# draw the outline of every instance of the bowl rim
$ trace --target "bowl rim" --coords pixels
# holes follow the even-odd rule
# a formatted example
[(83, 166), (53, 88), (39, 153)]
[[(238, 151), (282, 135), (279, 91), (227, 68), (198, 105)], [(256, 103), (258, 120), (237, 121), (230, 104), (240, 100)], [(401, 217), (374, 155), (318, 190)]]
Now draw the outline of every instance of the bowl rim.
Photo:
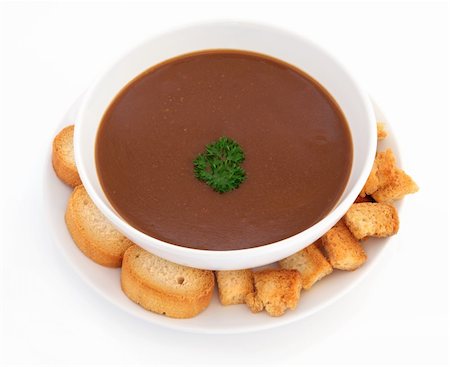
[[(103, 72), (98, 75), (85, 93), (76, 117), (74, 136), (74, 150), (75, 160), (82, 183), (95, 204), (104, 215), (126, 236), (129, 232), (134, 236), (152, 244), (164, 253), (173, 252), (189, 257), (216, 259), (223, 257), (268, 255), (279, 252), (281, 247), (287, 247), (299, 237), (311, 239), (308, 244), (296, 250), (300, 250), (316, 240), (325, 232), (341, 219), (361, 191), (370, 173), (375, 156), (377, 143), (375, 114), (369, 97), (345, 66), (332, 54), (308, 38), (291, 30), (271, 24), (259, 22), (253, 22), (241, 20), (212, 20), (214, 21), (192, 22), (155, 33), (129, 48), (113, 61)], [(373, 122), (368, 128), (369, 140), (368, 154), (365, 158), (362, 171), (353, 186), (345, 197), (341, 196), (334, 208), (320, 220), (310, 227), (290, 237), (274, 242), (260, 246), (234, 250), (208, 250), (192, 248), (163, 241), (144, 233), (133, 227), (112, 210), (97, 194), (87, 174), (81, 152), (81, 132), (77, 127), (83, 119), (88, 103), (101, 81), (106, 78), (110, 78), (113, 70), (116, 66), (131, 55), (135, 50), (144, 46), (148, 43), (166, 35), (182, 32), (187, 29), (207, 27), (213, 26), (225, 27), (249, 27), (262, 29), (282, 35), (298, 38), (304, 43), (319, 51), (340, 68), (359, 95), (364, 108)]]

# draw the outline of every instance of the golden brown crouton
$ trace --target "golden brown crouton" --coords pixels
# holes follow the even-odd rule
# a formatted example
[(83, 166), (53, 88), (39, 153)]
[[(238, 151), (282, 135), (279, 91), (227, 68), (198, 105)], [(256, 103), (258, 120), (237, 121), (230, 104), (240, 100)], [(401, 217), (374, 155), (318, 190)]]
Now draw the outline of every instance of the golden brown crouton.
[(396, 170), (397, 169), (395, 156), (391, 149), (388, 149), (384, 152), (378, 152), (376, 156), (377, 168), (377, 173), (379, 184), (379, 188), (384, 186), (390, 183), (394, 179)]
[(384, 152), (377, 153), (371, 172), (360, 194), (361, 198), (371, 194), (374, 200), (378, 202), (391, 202), (403, 198), (404, 196), (418, 191), (418, 187), (411, 177), (407, 175), (404, 171), (397, 167), (396, 163), (396, 159), (391, 149), (389, 149)]
[(56, 174), (63, 182), (73, 187), (75, 187), (81, 184), (81, 180), (78, 173), (75, 162), (73, 141), (74, 129), (74, 125), (70, 125), (61, 130), (53, 140), (52, 151), (52, 164)]
[(365, 183), (363, 188), (360, 193), (359, 197), (363, 198), (371, 194), (376, 191), (379, 187), (380, 186), (379, 182), (378, 173), (378, 164), (377, 159), (375, 159), (371, 171), (367, 180)]
[(240, 304), (245, 303), (245, 296), (254, 291), (253, 282), (253, 275), (251, 269), (243, 269), (245, 270), (225, 271), (216, 271), (216, 276), (218, 287), (220, 302), (224, 305)]
[(383, 237), (392, 235), (398, 232), (399, 226), (399, 220), (396, 208), (390, 204), (378, 203), (358, 203), (352, 205), (345, 215), (344, 217), (345, 223), (357, 240), (362, 239), (368, 236)]
[(378, 202), (391, 202), (403, 198), (405, 195), (410, 194), (417, 192), (419, 188), (409, 175), (408, 175), (401, 169), (397, 168), (394, 175), (391, 180), (372, 194), (373, 198)]
[(388, 135), (387, 130), (386, 132), (385, 124), (380, 122), (377, 122), (377, 136), (378, 140), (380, 140), (385, 139)]
[(341, 220), (322, 237), (322, 247), (333, 268), (351, 271), (356, 269), (363, 265), (367, 261), (367, 256), (363, 248), (349, 230), (343, 221)]
[(247, 294), (245, 299), (246, 303), (252, 312), (260, 312), (264, 308), (270, 316), (282, 316), (287, 309), (295, 309), (299, 300), (302, 283), (300, 273), (296, 270), (278, 269), (268, 269), (253, 273), (256, 292)]
[(377, 153), (373, 164), (372, 169), (366, 182), (360, 194), (361, 197), (365, 197), (366, 195), (370, 195), (388, 183), (394, 178), (396, 167), (395, 157), (390, 149), (385, 152), (379, 152)]
[(301, 276), (303, 287), (305, 289), (310, 289), (314, 283), (332, 272), (333, 268), (314, 243), (300, 251), (278, 262), (281, 268), (298, 270)]
[(114, 227), (95, 205), (89, 196), (83, 185), (79, 185), (73, 191), (68, 201), (65, 216), (67, 227), (75, 243), (84, 254), (92, 260), (101, 265), (109, 267), (121, 267), (123, 257), (125, 252), (133, 243)]
[(212, 298), (215, 286), (213, 271), (197, 269), (173, 263), (144, 250), (136, 245), (128, 247), (124, 255), (121, 273), (121, 287), (126, 296), (135, 303), (147, 310), (174, 318), (190, 318), (196, 316), (208, 307)]

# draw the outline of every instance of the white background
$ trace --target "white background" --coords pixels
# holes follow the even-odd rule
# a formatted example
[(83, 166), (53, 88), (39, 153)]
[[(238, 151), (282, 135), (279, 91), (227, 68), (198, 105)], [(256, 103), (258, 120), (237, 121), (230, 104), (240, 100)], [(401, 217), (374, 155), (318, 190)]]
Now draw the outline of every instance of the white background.
[[(235, 3), (85, 3), (79, 4), (43, 3), (27, 4), (10, 2), (0, 4), (0, 91), (0, 150), (0, 206), (1, 290), (0, 361), (6, 365), (23, 364), (60, 365), (69, 364), (142, 364), (153, 365), (176, 364), (244, 364), (248, 365), (321, 364), (448, 364), (449, 224), (449, 53), (449, 3), (329, 3)], [(87, 286), (68, 265), (52, 241), (42, 213), (42, 171), (54, 131), (65, 110), (99, 73), (124, 51), (153, 33), (192, 21), (219, 18), (263, 21), (296, 31), (316, 41), (340, 59), (348, 67), (380, 105), (389, 118), (398, 140), (404, 167), (420, 185), (421, 192), (406, 199), (403, 207), (400, 231), (380, 266), (360, 285), (332, 306), (305, 320), (278, 329), (238, 336), (209, 336), (181, 333), (143, 323), (110, 305)]]

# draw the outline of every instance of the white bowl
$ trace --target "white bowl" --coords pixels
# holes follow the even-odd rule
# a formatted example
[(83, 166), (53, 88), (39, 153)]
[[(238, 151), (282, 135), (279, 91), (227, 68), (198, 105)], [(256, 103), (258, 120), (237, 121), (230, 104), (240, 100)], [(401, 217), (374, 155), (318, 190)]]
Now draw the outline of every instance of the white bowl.
[[(320, 47), (298, 35), (265, 25), (239, 22), (216, 22), (189, 26), (151, 38), (134, 48), (122, 57), (97, 79), (86, 93), (76, 120), (74, 142), (76, 164), (82, 181), (88, 193), (101, 212), (126, 236), (145, 249), (161, 257), (177, 263), (198, 268), (220, 270), (251, 268), (275, 262), (300, 250), (315, 241), (334, 225), (347, 211), (362, 188), (370, 172), (375, 154), (377, 141), (375, 116), (369, 99), (342, 65)], [(145, 234), (134, 228), (121, 218), (111, 206), (102, 189), (97, 174), (95, 160), (95, 144), (97, 131), (103, 115), (113, 99), (128, 82), (150, 67), (172, 57), (199, 50), (228, 48), (253, 51), (269, 55), (285, 61), (305, 71), (329, 91), (341, 108), (349, 125), (353, 142), (353, 159), (351, 172), (345, 191), (332, 211), (324, 218), (313, 226), (294, 236), (271, 244), (242, 250), (223, 251), (197, 250), (167, 243)]]

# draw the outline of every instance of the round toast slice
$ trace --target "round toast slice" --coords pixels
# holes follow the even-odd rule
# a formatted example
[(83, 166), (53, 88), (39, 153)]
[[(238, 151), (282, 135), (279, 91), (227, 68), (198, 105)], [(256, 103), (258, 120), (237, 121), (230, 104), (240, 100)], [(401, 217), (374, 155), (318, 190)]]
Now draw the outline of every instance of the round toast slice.
[(124, 292), (131, 300), (148, 310), (174, 318), (191, 318), (203, 311), (209, 305), (214, 289), (214, 276), (212, 271), (197, 269), (176, 264), (158, 257), (134, 245), (127, 249), (123, 259), (121, 277), (121, 285)]
[(125, 252), (133, 243), (117, 230), (98, 209), (88, 195), (83, 185), (80, 185), (75, 188), (69, 200), (66, 211), (65, 218), (68, 229), (75, 243), (85, 255), (97, 263), (109, 267), (120, 267)]
[(75, 164), (73, 140), (74, 129), (74, 125), (70, 125), (61, 130), (53, 140), (52, 155), (52, 164), (56, 174), (63, 182), (73, 187), (80, 185), (81, 181)]

